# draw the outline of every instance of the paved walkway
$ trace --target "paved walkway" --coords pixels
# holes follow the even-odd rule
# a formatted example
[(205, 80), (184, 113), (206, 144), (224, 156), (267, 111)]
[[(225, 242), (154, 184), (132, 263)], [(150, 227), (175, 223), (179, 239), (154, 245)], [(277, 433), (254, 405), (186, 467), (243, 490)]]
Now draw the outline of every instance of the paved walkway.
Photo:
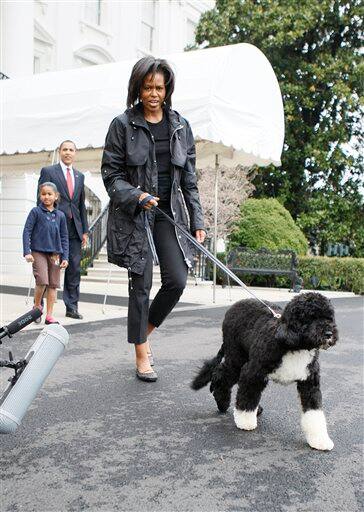
[[(62, 325), (68, 325), (126, 317), (127, 313), (127, 302), (128, 292), (126, 284), (110, 284), (107, 290), (107, 283), (81, 281), (81, 300), (79, 304), (79, 311), (84, 317), (83, 321), (66, 318), (64, 304), (59, 298), (54, 309), (55, 316)], [(1, 287), (0, 292), (0, 306), (1, 310), (0, 321), (1, 325), (7, 324), (32, 307), (32, 298), (27, 299), (31, 273), (29, 276), (4, 274), (0, 276)], [(216, 306), (228, 306), (240, 299), (250, 297), (249, 293), (240, 287), (216, 287), (215, 302), (213, 302), (213, 287), (211, 283), (203, 283), (196, 285), (190, 285), (185, 289), (177, 310), (192, 310), (198, 308), (210, 308)], [(277, 302), (288, 301), (295, 295), (287, 289), (269, 288), (249, 288), (249, 290), (265, 301)], [(330, 292), (324, 291), (323, 293), (330, 298), (338, 298), (353, 297), (354, 293), (346, 292)], [(152, 288), (151, 299), (157, 293), (159, 285)], [(33, 324), (26, 329), (33, 329), (40, 328), (38, 324)], [(109, 293), (104, 307), (103, 305), (105, 292)], [(31, 284), (34, 286), (34, 279)]]
[[(231, 407), (226, 414), (219, 414), (207, 387), (196, 393), (190, 389), (189, 384), (202, 360), (215, 355), (221, 343), (221, 324), (226, 307), (195, 307), (187, 311), (176, 310), (152, 337), (153, 348), (159, 379), (154, 385), (138, 381), (135, 376), (133, 348), (126, 343), (126, 319), (111, 319), (107, 322), (81, 323), (69, 326), (70, 343), (42, 388), (15, 434), (0, 437), (1, 454), (0, 477), (0, 511), (5, 512), (314, 512), (359, 512), (363, 511), (362, 476), (362, 374), (363, 302), (360, 297), (333, 299), (341, 338), (338, 345), (320, 355), (321, 363), (323, 398), (329, 432), (335, 444), (333, 451), (326, 453), (310, 450), (300, 429), (300, 409), (295, 386), (269, 385), (262, 398), (263, 413), (254, 432), (245, 432), (235, 428)], [(24, 354), (35, 340), (36, 332), (24, 332), (5, 342), (3, 348), (14, 347), (16, 355)]]

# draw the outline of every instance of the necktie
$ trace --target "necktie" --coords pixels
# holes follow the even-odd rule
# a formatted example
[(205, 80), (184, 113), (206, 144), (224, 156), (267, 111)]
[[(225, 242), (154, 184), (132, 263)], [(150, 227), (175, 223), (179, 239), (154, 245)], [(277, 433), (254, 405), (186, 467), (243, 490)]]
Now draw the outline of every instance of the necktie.
[(70, 170), (71, 169), (67, 168), (67, 186), (70, 198), (72, 199), (74, 191), (74, 189), (71, 175)]

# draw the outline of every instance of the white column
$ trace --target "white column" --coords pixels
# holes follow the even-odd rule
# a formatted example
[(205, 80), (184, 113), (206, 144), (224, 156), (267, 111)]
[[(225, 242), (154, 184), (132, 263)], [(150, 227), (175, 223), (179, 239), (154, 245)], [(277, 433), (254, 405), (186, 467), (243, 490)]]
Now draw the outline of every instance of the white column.
[(9, 274), (20, 276), (23, 275), (30, 275), (30, 268), (25, 262), (23, 257), (22, 240), (22, 234), (25, 221), (30, 210), (36, 203), (36, 195), (38, 175), (30, 171), (25, 173), (14, 170), (3, 174), (2, 179), (0, 210), (0, 275)]
[(0, 3), (1, 31), (1, 40), (0, 45), (1, 49), (0, 60), (0, 71), (11, 78), (16, 78), (33, 74), (34, 42), (33, 44), (34, 32), (34, 4), (33, 0), (21, 0), (17, 1), (3, 0)]
[(58, 2), (58, 1), (51, 4), (52, 10), (56, 20), (56, 26), (54, 36), (56, 40), (56, 49), (55, 70), (64, 70), (76, 67), (74, 61), (73, 50), (79, 48), (79, 44), (78, 41), (80, 33), (80, 14), (79, 14), (84, 6), (84, 2)]

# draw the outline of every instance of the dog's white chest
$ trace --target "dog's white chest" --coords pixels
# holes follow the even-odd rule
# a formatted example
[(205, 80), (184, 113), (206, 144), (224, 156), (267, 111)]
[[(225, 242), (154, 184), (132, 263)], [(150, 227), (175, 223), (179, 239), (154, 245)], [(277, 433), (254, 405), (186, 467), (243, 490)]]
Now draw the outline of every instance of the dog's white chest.
[(281, 364), (275, 371), (269, 374), (269, 378), (276, 382), (283, 384), (287, 384), (299, 380), (306, 380), (308, 376), (309, 372), (307, 367), (313, 359), (315, 353), (314, 349), (310, 351), (306, 350), (302, 350), (289, 352), (283, 356)]

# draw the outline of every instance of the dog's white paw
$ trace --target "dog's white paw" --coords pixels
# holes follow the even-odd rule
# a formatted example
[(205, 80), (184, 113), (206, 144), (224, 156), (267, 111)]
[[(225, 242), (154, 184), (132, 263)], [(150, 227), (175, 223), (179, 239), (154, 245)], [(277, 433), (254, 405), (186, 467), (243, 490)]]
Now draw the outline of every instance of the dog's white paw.
[(233, 412), (235, 424), (239, 429), (248, 430), (254, 430), (257, 426), (257, 408), (252, 411), (241, 410), (234, 408), (234, 412)]
[(311, 448), (313, 448), (317, 450), (328, 451), (332, 450), (334, 446), (333, 442), (328, 435), (324, 436), (313, 436), (311, 437), (307, 436), (307, 441)]
[(318, 450), (329, 451), (334, 447), (334, 443), (330, 438), (327, 431), (326, 420), (324, 414), (322, 410), (309, 410), (302, 414), (301, 422), (302, 428), (305, 434), (307, 442), (311, 447)]

